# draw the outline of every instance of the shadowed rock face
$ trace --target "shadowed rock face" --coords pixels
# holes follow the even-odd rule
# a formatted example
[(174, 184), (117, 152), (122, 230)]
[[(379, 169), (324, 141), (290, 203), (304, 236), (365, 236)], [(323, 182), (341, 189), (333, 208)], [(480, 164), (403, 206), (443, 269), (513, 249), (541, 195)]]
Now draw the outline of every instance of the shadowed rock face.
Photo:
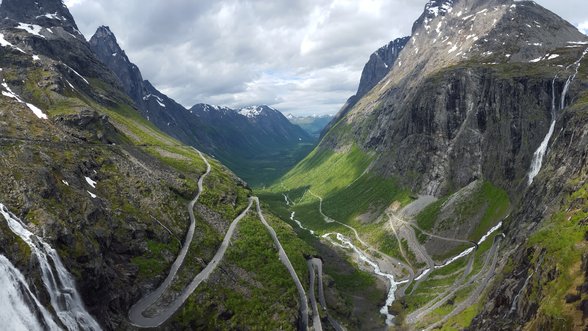
[(141, 73), (137, 67), (130, 62), (124, 51), (120, 47), (114, 35), (107, 26), (100, 26), (89, 42), (90, 47), (100, 60), (110, 68), (119, 78), (126, 93), (136, 102), (141, 102), (144, 95), (144, 91), (145, 87)]
[(406, 45), (410, 38), (410, 36), (396, 39), (378, 50), (371, 55), (362, 72), (362, 74), (356, 97), (361, 98), (387, 75), (392, 68), (401, 51)]

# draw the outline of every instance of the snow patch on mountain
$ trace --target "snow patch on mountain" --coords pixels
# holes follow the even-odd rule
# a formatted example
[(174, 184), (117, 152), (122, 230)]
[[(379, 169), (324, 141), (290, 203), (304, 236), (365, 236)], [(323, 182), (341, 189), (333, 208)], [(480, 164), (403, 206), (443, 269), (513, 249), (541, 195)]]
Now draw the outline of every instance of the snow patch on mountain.
[(239, 114), (248, 118), (254, 118), (259, 116), (267, 112), (278, 112), (277, 110), (268, 106), (248, 106), (250, 107), (245, 107), (238, 110)]
[(262, 111), (261, 107), (253, 106), (249, 106), (251, 107), (246, 107), (239, 110), (238, 112), (239, 114), (249, 118), (253, 118), (259, 116), (262, 112)]
[[(67, 21), (67, 19), (61, 16), (59, 16), (57, 12), (53, 13), (49, 13), (42, 15), (37, 16), (36, 18), (38, 19), (44, 17), (55, 20), (63, 21)], [(1, 1), (0, 3), (1, 5)]]
[(155, 98), (156, 101), (161, 107), (166, 108), (166, 106), (163, 99), (156, 95), (153, 94), (149, 94), (143, 97), (144, 102), (145, 101), (149, 100), (151, 98)]
[(26, 102), (19, 96), (10, 89), (10, 88), (5, 81), (1, 84), (3, 88), (4, 86), (5, 92), (4, 90), (1, 92), (3, 96), (15, 99), (16, 100), (20, 103), (26, 105), (38, 118), (43, 119), (48, 119), (47, 115), (40, 109), (34, 105)]
[(41, 26), (33, 24), (22, 23), (18, 23), (18, 26), (15, 28), (18, 29), (23, 30), (31, 34), (45, 39), (46, 38), (42, 35), (40, 33), (43, 28)]

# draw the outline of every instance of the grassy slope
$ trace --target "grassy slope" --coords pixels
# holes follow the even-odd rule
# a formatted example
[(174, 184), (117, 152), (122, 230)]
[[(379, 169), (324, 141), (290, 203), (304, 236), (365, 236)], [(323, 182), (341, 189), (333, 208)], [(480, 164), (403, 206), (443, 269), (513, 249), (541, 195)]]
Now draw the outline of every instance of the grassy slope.
[[(190, 297), (187, 303), (175, 317), (170, 325), (177, 328), (199, 328), (232, 329), (239, 328), (247, 325), (272, 329), (295, 330), (295, 318), (298, 313), (298, 293), (286, 269), (280, 261), (272, 239), (256, 215), (252, 212), (242, 220), (225, 258), (215, 273), (211, 277), (214, 281), (205, 284)], [(301, 240), (297, 238), (291, 227), (287, 225), (277, 218), (266, 214), (267, 221), (274, 227), (302, 282), (306, 286), (307, 275), (304, 254), (314, 254), (313, 250)]]
[[(585, 282), (585, 277), (583, 260), (588, 251), (588, 244), (586, 240), (588, 212), (588, 184), (584, 184), (577, 190), (568, 196), (560, 211), (554, 214), (549, 221), (544, 224), (542, 228), (530, 237), (527, 246), (545, 250), (545, 257), (541, 270), (556, 270), (554, 280), (549, 280), (539, 289), (533, 289), (532, 295), (540, 290), (543, 295), (540, 301), (537, 317), (530, 324), (531, 328), (534, 322), (544, 323), (546, 319), (552, 322), (553, 327), (564, 329), (571, 329), (583, 324), (581, 312), (576, 308), (577, 304), (566, 304), (565, 299), (566, 294), (576, 294), (578, 286)], [(582, 299), (586, 299), (586, 295), (581, 295)]]

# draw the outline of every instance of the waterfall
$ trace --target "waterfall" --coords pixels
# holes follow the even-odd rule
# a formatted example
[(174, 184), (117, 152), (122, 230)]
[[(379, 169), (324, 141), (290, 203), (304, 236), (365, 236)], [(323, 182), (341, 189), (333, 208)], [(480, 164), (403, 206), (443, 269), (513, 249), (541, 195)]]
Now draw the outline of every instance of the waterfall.
[[(555, 88), (555, 82), (558, 77), (557, 74), (552, 82), (552, 103), (551, 116), (552, 118), (550, 127), (548, 132), (538, 149), (535, 152), (531, 163), (531, 167), (528, 174), (528, 186), (532, 184), (534, 179), (538, 174), (541, 169), (544, 158), (546, 154), (549, 142), (554, 132), (557, 116)], [(581, 66), (581, 62), (588, 52), (588, 47), (582, 54), (580, 58), (575, 62), (567, 67), (566, 70), (575, 65), (575, 70), (574, 74), (569, 76), (563, 88), (559, 106), (559, 110), (563, 110), (565, 107), (565, 100), (571, 84), (575, 79)]]
[(23, 222), (10, 212), (4, 205), (0, 203), (0, 212), (6, 220), (9, 228), (27, 244), (37, 259), (41, 270), (41, 276), (45, 287), (51, 299), (51, 304), (59, 319), (66, 328), (71, 331), (76, 330), (90, 330), (95, 331), (102, 330), (96, 321), (87, 311), (84, 306), (80, 296), (76, 289), (74, 280), (63, 264), (56, 251), (47, 243), (27, 229)]
[(0, 321), (2, 321), (2, 329), (19, 331), (54, 330), (60, 330), (49, 313), (38, 300), (30, 289), (22, 273), (16, 268), (12, 264), (5, 256), (0, 255), (0, 287), (3, 289), (0, 292)]
[[(550, 127), (548, 132), (538, 149), (534, 153), (532, 161), (530, 170), (528, 176), (528, 185), (531, 185), (534, 179), (538, 174), (542, 166), (542, 163), (547, 150), (548, 144), (554, 132), (556, 121), (557, 116), (556, 112), (555, 93), (555, 83), (557, 76), (552, 80), (552, 99), (551, 122)], [(566, 94), (562, 95), (562, 100), (565, 99), (565, 95)]]

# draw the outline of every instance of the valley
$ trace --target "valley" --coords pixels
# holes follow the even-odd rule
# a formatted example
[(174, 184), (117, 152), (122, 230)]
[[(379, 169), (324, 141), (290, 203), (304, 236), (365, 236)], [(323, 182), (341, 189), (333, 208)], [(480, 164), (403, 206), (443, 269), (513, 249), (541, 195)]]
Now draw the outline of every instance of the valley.
[[(410, 36), (394, 39), (375, 51), (366, 62), (356, 91), (335, 116), (286, 116), (270, 105), (224, 107), (199, 102), (188, 109), (156, 88), (131, 61), (108, 26), (102, 26), (86, 41), (65, 3), (57, 0), (5, 0), (0, 2), (0, 114), (0, 282), (3, 288), (0, 316), (8, 329), (25, 330), (573, 330), (587, 328), (588, 307), (588, 37), (556, 14), (532, 1), (492, 0), (429, 0), (413, 25)], [(273, 76), (276, 90), (284, 82)]]

